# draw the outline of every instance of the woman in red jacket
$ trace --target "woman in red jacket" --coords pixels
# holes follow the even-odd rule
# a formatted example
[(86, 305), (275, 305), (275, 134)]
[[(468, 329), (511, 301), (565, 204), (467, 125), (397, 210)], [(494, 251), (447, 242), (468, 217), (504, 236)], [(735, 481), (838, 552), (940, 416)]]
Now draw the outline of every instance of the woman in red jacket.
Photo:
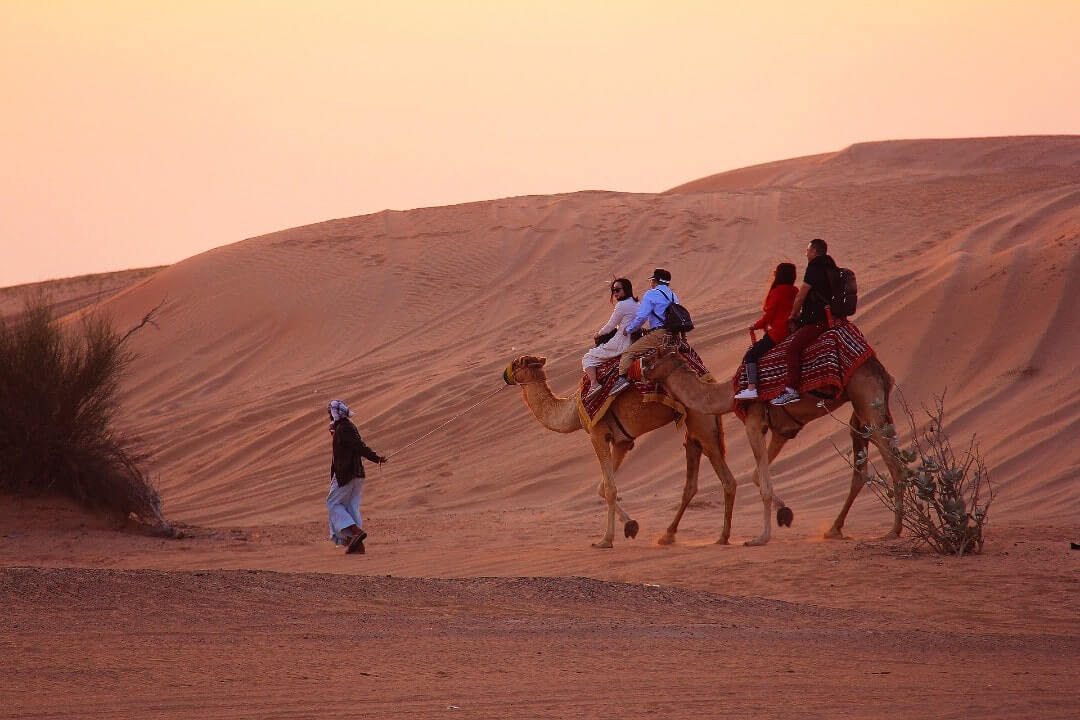
[(788, 320), (797, 292), (795, 285), (796, 275), (795, 265), (791, 263), (779, 263), (774, 271), (771, 286), (763, 305), (763, 316), (752, 326), (751, 330), (766, 329), (762, 339), (753, 344), (744, 356), (748, 381), (748, 386), (733, 397), (737, 400), (757, 400), (758, 360), (774, 347), (785, 339), (789, 335)]

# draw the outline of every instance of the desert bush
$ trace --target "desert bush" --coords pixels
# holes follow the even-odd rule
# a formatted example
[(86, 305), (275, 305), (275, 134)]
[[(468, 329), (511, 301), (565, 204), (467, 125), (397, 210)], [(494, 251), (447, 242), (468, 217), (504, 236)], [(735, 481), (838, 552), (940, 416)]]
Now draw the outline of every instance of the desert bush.
[[(914, 545), (927, 545), (937, 553), (961, 556), (966, 553), (982, 551), (983, 533), (993, 495), (989, 474), (974, 435), (960, 454), (956, 452), (944, 427), (944, 394), (935, 398), (933, 408), (923, 408), (929, 421), (924, 429), (918, 431), (913, 411), (901, 395), (900, 403), (909, 422), (912, 439), (910, 447), (902, 449), (896, 443), (896, 428), (890, 425), (880, 429), (891, 442), (891, 451), (902, 467), (904, 478), (900, 486), (903, 509), (903, 524)], [(867, 481), (880, 501), (892, 510), (894, 506), (894, 490), (889, 475), (875, 470), (862, 449), (852, 463), (864, 471)]]
[(90, 508), (125, 518), (133, 515), (143, 522), (164, 529), (169, 527), (162, 516), (160, 496), (139, 466), (147, 457), (135, 441), (114, 428), (119, 408), (117, 397), (121, 377), (135, 356), (126, 348), (131, 334), (151, 320), (153, 311), (136, 327), (121, 337), (103, 315), (90, 314), (80, 322), (65, 327), (57, 319), (46, 296), (40, 294), (28, 301), (22, 315), (7, 321), (0, 317), (0, 490), (25, 495), (52, 493), (65, 495)]

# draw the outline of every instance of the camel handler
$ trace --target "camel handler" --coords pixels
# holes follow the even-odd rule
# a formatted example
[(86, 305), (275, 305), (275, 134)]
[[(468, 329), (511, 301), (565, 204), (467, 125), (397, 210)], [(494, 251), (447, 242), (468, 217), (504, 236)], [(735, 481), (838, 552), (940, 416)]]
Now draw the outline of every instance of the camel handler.
[(679, 302), (678, 296), (670, 289), (671, 272), (657, 267), (650, 278), (651, 288), (641, 298), (636, 316), (622, 331), (628, 335), (641, 329), (645, 321), (649, 322), (650, 327), (641, 338), (628, 347), (622, 356), (619, 367), (619, 376), (609, 394), (616, 395), (631, 384), (626, 376), (629, 369), (636, 359), (669, 342), (672, 333), (663, 327), (666, 310), (670, 304)]
[(363, 542), (367, 535), (363, 528), (363, 521), (360, 509), (365, 474), (361, 457), (381, 465), (387, 460), (363, 443), (357, 428), (350, 419), (352, 412), (342, 400), (332, 400), (328, 406), (328, 412), (331, 418), (330, 429), (333, 450), (330, 489), (326, 500), (329, 516), (330, 539), (338, 545), (345, 545), (347, 554), (363, 554), (365, 550)]

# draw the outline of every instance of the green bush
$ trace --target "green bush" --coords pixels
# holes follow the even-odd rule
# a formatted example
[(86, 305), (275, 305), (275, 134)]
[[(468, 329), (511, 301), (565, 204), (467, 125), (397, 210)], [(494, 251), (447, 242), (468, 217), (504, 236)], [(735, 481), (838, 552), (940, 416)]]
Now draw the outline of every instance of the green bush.
[(163, 529), (170, 529), (161, 512), (161, 498), (139, 466), (147, 457), (134, 440), (116, 430), (119, 381), (134, 356), (126, 347), (132, 332), (151, 321), (152, 310), (140, 325), (121, 337), (104, 316), (91, 314), (75, 325), (64, 326), (56, 319), (46, 296), (39, 295), (28, 302), (21, 317), (0, 322), (0, 490), (21, 495), (63, 494), (90, 508), (125, 519), (133, 515), (142, 522)]

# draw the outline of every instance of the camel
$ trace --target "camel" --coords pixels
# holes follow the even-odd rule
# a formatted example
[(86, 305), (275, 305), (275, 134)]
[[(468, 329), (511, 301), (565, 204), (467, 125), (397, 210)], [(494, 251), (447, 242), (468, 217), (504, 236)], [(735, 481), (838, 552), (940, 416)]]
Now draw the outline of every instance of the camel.
[[(602, 470), (602, 478), (596, 490), (607, 503), (607, 521), (605, 535), (592, 547), (613, 548), (615, 513), (624, 524), (625, 537), (635, 538), (639, 527), (617, 502), (615, 475), (637, 437), (676, 421), (678, 413), (664, 404), (645, 401), (639, 392), (629, 389), (615, 396), (605, 415), (589, 433), (593, 448)], [(685, 453), (686, 457), (686, 477), (681, 502), (673, 520), (657, 543), (663, 545), (674, 543), (681, 518), (698, 489), (698, 474), (701, 455), (705, 453), (722, 484), (725, 498), (724, 526), (718, 544), (728, 544), (736, 489), (736, 482), (725, 461), (725, 450), (722, 426), (718, 418), (696, 411), (688, 411), (686, 415)], [(577, 409), (578, 393), (563, 398), (556, 396), (548, 384), (544, 369), (545, 357), (521, 356), (509, 364), (503, 374), (505, 383), (520, 385), (525, 404), (544, 427), (555, 432), (570, 433), (584, 428)]]
[[(848, 402), (852, 405), (853, 411), (848, 424), (853, 448), (853, 471), (849, 493), (836, 519), (824, 536), (828, 539), (843, 539), (842, 530), (848, 511), (866, 481), (865, 464), (856, 460), (865, 455), (870, 441), (878, 448), (892, 478), (895, 502), (893, 527), (885, 539), (898, 537), (902, 529), (902, 499), (900, 491), (903, 469), (893, 453), (894, 440), (884, 434), (885, 428), (893, 425), (888, 401), (894, 380), (875, 356), (871, 357), (856, 369), (838, 397), (828, 402), (829, 410), (818, 405), (820, 399), (806, 395), (797, 402), (780, 407), (771, 406), (765, 402), (753, 402), (749, 406), (744, 425), (756, 462), (754, 481), (758, 485), (764, 506), (764, 527), (761, 535), (747, 545), (763, 545), (770, 540), (770, 504), (779, 504), (773, 492), (769, 466), (785, 444), (807, 423)], [(643, 375), (651, 381), (662, 383), (666, 390), (689, 409), (721, 415), (734, 411), (734, 383), (704, 383), (688, 368), (677, 354), (661, 349), (655, 356), (642, 362)], [(770, 428), (773, 432), (767, 448), (765, 439)]]

